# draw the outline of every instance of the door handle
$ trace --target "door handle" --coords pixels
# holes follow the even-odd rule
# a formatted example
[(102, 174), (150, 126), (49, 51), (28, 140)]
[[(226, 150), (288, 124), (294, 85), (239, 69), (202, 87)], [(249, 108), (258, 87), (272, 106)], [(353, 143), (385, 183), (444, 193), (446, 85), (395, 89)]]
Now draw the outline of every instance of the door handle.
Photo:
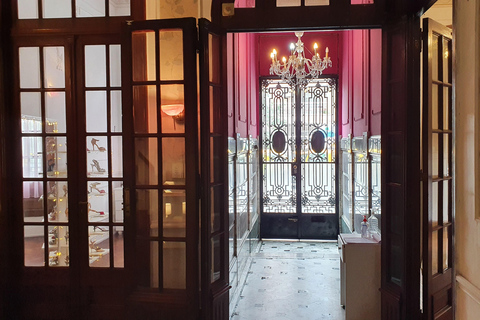
[(298, 222), (298, 218), (294, 218), (290, 217), (289, 219), (288, 217), (288, 221), (297, 222)]
[(297, 170), (298, 172), (297, 167), (297, 166), (298, 165), (294, 164), (292, 166), (292, 176), (297, 175)]

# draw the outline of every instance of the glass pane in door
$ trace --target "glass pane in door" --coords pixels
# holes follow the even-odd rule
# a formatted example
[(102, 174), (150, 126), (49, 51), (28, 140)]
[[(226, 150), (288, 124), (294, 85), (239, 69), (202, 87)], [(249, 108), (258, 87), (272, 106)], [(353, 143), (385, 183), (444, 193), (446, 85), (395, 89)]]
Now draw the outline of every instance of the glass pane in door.
[[(124, 225), (123, 202), (123, 145), (122, 132), (121, 83), (120, 44), (103, 43), (99, 44), (85, 45), (84, 49), (85, 95), (85, 129), (87, 133), (85, 140), (87, 185), (85, 189), (87, 196), (87, 217), (81, 217), (87, 220), (89, 256), (89, 266), (99, 268), (124, 267), (124, 256), (123, 252), (124, 244), (123, 235)], [(84, 3), (77, 3), (77, 16), (86, 16)], [(100, 8), (104, 15), (105, 3)]]
[(302, 186), (302, 213), (335, 214), (336, 195), (335, 186), (336, 114), (336, 93), (335, 84), (332, 79), (320, 79), (312, 80), (302, 91), (301, 118), (301, 138)]
[(42, 46), (38, 47), (22, 47), (18, 49), (19, 70), (20, 78), (20, 105), (22, 138), (23, 198), (24, 246), (24, 266), (69, 267), (68, 195), (67, 140), (67, 124), (66, 117), (68, 110), (68, 102), (66, 98), (70, 89), (65, 86), (65, 48), (61, 46)]
[(296, 156), (296, 149), (295, 142), (296, 138), (295, 119), (296, 115), (295, 102), (295, 93), (289, 85), (282, 81), (276, 80), (264, 81), (262, 99), (262, 121), (263, 177), (263, 212), (292, 213), (296, 213), (296, 181), (292, 172)]

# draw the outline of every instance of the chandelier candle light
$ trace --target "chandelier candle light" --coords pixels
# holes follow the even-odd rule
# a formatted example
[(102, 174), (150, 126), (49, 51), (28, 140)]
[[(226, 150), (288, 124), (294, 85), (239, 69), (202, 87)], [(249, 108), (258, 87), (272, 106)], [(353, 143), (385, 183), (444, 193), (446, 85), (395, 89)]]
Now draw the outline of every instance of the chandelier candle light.
[(318, 47), (317, 43), (314, 44), (314, 53), (311, 60), (306, 58), (304, 52), (304, 43), (300, 40), (304, 33), (305, 32), (294, 32), (298, 39), (296, 43), (290, 43), (290, 55), (288, 60), (283, 56), (281, 63), (277, 58), (277, 52), (274, 48), (271, 54), (272, 63), (270, 67), (270, 74), (274, 74), (279, 76), (292, 86), (305, 86), (308, 82), (308, 78), (317, 78), (322, 74), (323, 70), (329, 67), (332, 67), (332, 62), (328, 56), (329, 49), (327, 47), (325, 51), (326, 56), (322, 59), (317, 51)]

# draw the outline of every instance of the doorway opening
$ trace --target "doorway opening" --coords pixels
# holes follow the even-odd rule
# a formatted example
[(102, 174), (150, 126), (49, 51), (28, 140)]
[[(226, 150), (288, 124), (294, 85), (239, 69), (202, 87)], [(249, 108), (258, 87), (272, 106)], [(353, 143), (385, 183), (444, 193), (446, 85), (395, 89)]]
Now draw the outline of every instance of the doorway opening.
[(292, 87), (285, 80), (275, 79), (261, 79), (261, 132), (260, 136), (262, 149), (261, 163), (262, 199), (261, 238), (314, 239), (335, 239), (338, 235), (338, 208), (336, 198), (338, 184), (336, 184), (337, 168), (336, 156), (337, 152), (337, 79), (331, 75), (317, 79), (309, 79), (305, 86)]
[[(336, 241), (340, 233), (358, 233), (363, 216), (375, 216), (376, 232), (380, 233), (381, 201), (381, 168), (380, 161), (381, 139), (381, 88), (382, 32), (379, 28), (358, 30), (310, 31), (304, 34), (306, 58), (313, 54), (315, 41), (324, 50), (328, 47), (333, 66), (324, 70), (322, 77), (309, 80), (305, 87), (292, 87), (279, 77), (270, 75), (270, 52), (276, 47), (280, 54), (287, 54), (291, 42), (295, 40), (294, 32), (258, 33), (227, 33), (227, 69), (229, 177), (229, 239), (230, 313), (234, 311), (248, 276), (248, 284), (257, 281), (248, 274), (253, 266), (252, 261), (261, 261), (267, 253), (259, 251), (265, 247), (266, 239), (285, 239), (287, 242), (278, 242), (277, 249), (291, 243), (291, 248), (301, 247), (320, 263), (322, 252), (307, 247), (312, 243), (322, 242), (336, 250)], [(332, 252), (328, 259), (333, 259), (336, 266), (336, 276), (340, 280), (340, 254)], [(376, 298), (379, 302), (380, 278), (377, 276)], [(298, 254), (293, 251), (284, 251), (284, 254)], [(335, 292), (325, 294), (335, 296)]]

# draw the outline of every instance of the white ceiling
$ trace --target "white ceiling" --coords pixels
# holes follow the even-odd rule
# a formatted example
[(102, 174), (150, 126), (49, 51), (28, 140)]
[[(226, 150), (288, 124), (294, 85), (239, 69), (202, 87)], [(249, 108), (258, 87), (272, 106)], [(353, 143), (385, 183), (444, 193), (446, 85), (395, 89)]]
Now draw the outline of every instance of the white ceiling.
[(423, 18), (427, 17), (432, 19), (446, 26), (451, 26), (452, 24), (453, 11), (452, 10), (452, 0), (438, 0), (423, 16)]

